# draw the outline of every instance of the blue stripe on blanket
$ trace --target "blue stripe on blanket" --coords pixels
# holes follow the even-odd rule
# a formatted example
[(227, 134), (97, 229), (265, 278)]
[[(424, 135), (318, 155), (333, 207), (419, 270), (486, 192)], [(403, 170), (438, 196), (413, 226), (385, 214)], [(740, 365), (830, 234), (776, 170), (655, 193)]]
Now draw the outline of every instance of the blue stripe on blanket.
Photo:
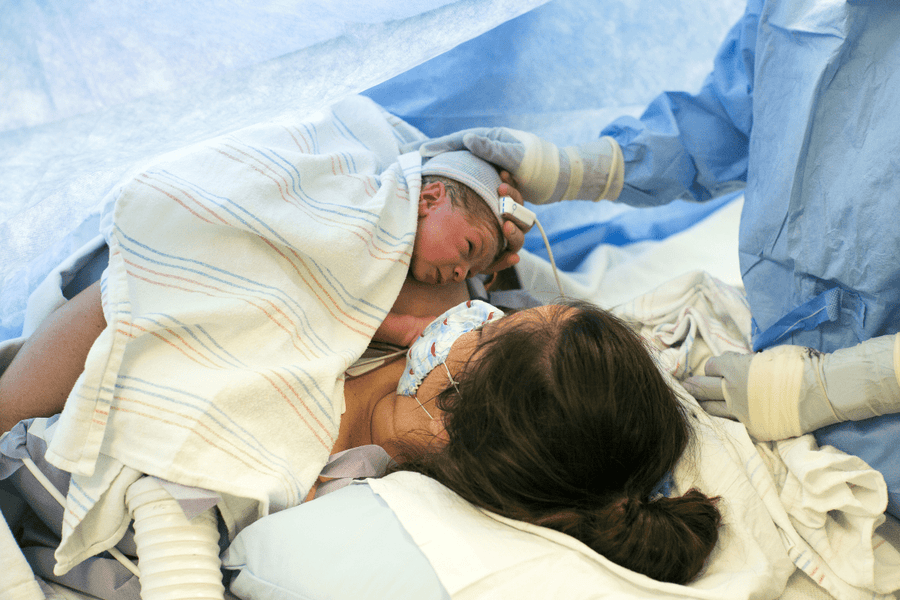
[[(289, 471), (289, 465), (279, 454), (269, 451), (266, 445), (239, 423), (209, 401), (209, 399), (183, 390), (161, 385), (135, 377), (122, 375), (118, 378), (125, 383), (116, 383), (117, 390), (128, 391), (132, 390), (190, 408), (202, 413), (206, 412), (208, 418), (224, 430), (246, 442), (248, 447), (255, 449), (261, 457), (260, 462), (265, 465), (277, 464), (283, 468), (285, 472)], [(200, 407), (190, 403), (187, 399), (194, 400), (204, 406)], [(170, 394), (176, 394), (186, 399), (182, 401)], [(146, 387), (142, 388), (135, 385), (128, 385), (127, 381)], [(161, 390), (159, 394), (146, 388)], [(215, 414), (208, 414), (211, 408)]]
[(133, 247), (127, 249), (130, 254), (140, 258), (148, 263), (175, 270), (191, 273), (233, 288), (245, 291), (250, 294), (267, 296), (285, 307), (299, 322), (303, 323), (305, 330), (311, 336), (306, 339), (314, 343), (316, 350), (324, 354), (333, 354), (334, 351), (325, 339), (318, 335), (307, 317), (305, 308), (279, 288), (243, 277), (198, 260), (171, 255), (146, 246), (129, 237), (116, 226), (116, 230), (122, 238), (149, 252), (167, 259), (189, 263), (232, 278), (254, 287), (250, 287), (223, 278), (214, 276), (197, 268), (191, 268), (161, 261), (137, 252)]

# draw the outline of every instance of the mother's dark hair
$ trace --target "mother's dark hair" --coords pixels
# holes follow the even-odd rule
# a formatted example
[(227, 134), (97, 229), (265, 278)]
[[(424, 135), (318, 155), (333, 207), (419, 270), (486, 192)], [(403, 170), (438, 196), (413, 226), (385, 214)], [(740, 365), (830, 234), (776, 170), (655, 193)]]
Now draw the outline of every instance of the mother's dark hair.
[(399, 468), (429, 475), (475, 505), (504, 516), (556, 529), (575, 537), (614, 562), (658, 580), (685, 584), (697, 575), (717, 540), (720, 517), (715, 500), (693, 490), (678, 498), (649, 499), (652, 490), (673, 467), (686, 448), (691, 435), (682, 408), (637, 334), (613, 315), (585, 302), (556, 307), (546, 318), (517, 318), (481, 345), (457, 378), (459, 395), (451, 386), (438, 397), (438, 407), (446, 413), (444, 419), (449, 441), (440, 451), (411, 456)]

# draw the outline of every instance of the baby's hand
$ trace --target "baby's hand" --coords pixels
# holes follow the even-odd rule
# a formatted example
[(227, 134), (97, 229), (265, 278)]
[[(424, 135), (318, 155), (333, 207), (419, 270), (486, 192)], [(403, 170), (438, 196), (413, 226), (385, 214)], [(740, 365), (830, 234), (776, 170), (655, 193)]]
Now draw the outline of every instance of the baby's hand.
[(374, 341), (389, 343), (399, 346), (408, 347), (419, 337), (424, 329), (435, 318), (431, 316), (420, 317), (390, 312), (372, 337)]

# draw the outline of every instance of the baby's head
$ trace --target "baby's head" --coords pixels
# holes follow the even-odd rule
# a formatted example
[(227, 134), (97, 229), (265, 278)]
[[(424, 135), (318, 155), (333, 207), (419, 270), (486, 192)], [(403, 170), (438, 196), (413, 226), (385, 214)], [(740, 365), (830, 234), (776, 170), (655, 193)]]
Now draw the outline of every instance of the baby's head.
[(419, 202), (419, 217), (410, 269), (412, 278), (425, 283), (438, 284), (463, 280), (470, 275), (484, 271), (499, 257), (505, 246), (505, 239), (502, 233), (497, 190), (501, 182), (499, 175), (493, 166), (465, 151), (443, 153), (432, 158), (423, 165), (421, 190)]

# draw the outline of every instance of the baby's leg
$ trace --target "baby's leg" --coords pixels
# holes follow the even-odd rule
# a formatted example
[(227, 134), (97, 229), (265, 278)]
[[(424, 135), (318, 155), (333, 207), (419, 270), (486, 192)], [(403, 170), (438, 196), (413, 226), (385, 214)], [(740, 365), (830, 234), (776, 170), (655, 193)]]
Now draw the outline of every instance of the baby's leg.
[(100, 286), (98, 281), (81, 292), (50, 315), (26, 342), (6, 370), (0, 377), (0, 433), (7, 431), (24, 418), (51, 416), (61, 411), (74, 384), (84, 367), (87, 355), (93, 343), (106, 326), (101, 305)]

